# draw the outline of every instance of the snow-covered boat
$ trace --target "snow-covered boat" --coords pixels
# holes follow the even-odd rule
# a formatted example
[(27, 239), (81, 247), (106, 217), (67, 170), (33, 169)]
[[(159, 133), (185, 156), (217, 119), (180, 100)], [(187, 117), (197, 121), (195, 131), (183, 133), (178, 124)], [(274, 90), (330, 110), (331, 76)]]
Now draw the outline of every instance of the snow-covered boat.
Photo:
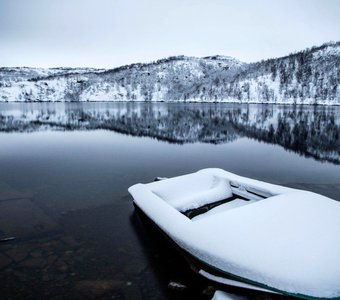
[(143, 212), (176, 246), (202, 276), (219, 283), (289, 295), (308, 299), (319, 298), (340, 299), (340, 203), (332, 199), (311, 192), (284, 187), (238, 176), (220, 169), (205, 169), (195, 173), (145, 184), (136, 184), (128, 189), (133, 198), (135, 206)]

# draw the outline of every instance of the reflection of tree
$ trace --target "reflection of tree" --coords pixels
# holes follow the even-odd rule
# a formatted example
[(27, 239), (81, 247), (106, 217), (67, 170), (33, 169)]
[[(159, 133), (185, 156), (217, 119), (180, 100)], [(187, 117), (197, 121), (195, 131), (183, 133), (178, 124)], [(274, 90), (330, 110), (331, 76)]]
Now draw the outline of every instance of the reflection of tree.
[[(244, 122), (234, 124), (240, 133), (258, 140), (280, 145), (287, 149), (308, 157), (313, 157), (319, 160), (324, 160), (339, 164), (340, 162), (340, 126), (335, 122), (336, 120), (334, 112), (327, 112), (326, 110), (314, 112), (301, 110), (300, 112), (288, 111), (278, 114), (277, 123), (277, 129), (271, 124), (266, 127), (255, 125), (245, 125)], [(340, 120), (340, 116), (337, 116), (338, 124)]]
[(273, 144), (277, 144), (302, 155), (324, 161), (340, 164), (340, 115), (337, 108), (319, 108), (285, 107), (253, 105), (221, 105), (147, 104), (120, 103), (109, 106), (103, 110), (100, 105), (79, 105), (67, 106), (62, 109), (50, 105), (48, 109), (28, 109), (20, 117), (9, 113), (0, 113), (0, 131), (7, 132), (17, 131), (28, 132), (47, 129), (52, 130), (88, 130), (105, 129), (135, 136), (146, 136), (173, 143), (191, 143), (195, 142), (212, 143), (223, 143), (233, 141), (242, 135), (247, 137)]

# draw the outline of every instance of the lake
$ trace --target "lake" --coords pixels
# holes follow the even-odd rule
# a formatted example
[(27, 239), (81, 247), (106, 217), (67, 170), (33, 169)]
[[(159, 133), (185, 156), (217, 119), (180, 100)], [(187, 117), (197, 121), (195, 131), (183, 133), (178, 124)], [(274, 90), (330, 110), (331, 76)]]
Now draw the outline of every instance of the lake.
[[(184, 260), (135, 212), (127, 188), (135, 183), (153, 181), (156, 176), (171, 177), (210, 167), (222, 168), (240, 175), (286, 186), (310, 190), (340, 201), (340, 107), (227, 104), (125, 103), (0, 103), (0, 238), (15, 237), (14, 240), (0, 242), (0, 295), (6, 299), (209, 299), (214, 284), (194, 274)], [(281, 297), (229, 288), (231, 292), (251, 298), (281, 299)], [(188, 286), (184, 291), (173, 290), (167, 286), (171, 280)]]

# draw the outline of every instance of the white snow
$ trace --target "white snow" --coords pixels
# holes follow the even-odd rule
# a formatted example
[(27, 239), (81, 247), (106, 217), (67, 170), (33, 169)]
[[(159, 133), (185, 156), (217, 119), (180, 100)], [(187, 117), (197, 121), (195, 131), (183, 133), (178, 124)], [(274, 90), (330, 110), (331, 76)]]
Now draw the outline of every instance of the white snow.
[(181, 212), (191, 209), (197, 208), (203, 205), (225, 199), (230, 197), (232, 193), (230, 186), (227, 180), (215, 176), (211, 176), (208, 174), (202, 174), (199, 173), (191, 175), (186, 175), (174, 178), (170, 181), (166, 180), (157, 183), (154, 188), (151, 189), (153, 193)]
[(212, 300), (238, 300), (247, 299), (247, 298), (239, 296), (233, 295), (235, 294), (225, 293), (227, 292), (217, 290), (214, 294)]
[(335, 47), (331, 45), (326, 47), (325, 48), (314, 53), (313, 54), (313, 58), (316, 59), (324, 58), (330, 56), (339, 56), (340, 54), (340, 49), (339, 47)]
[[(160, 195), (164, 190), (167, 197), (172, 196), (181, 196), (182, 187), (181, 182), (181, 177), (173, 178), (148, 184), (138, 184), (128, 188), (136, 204), (167, 234), (181, 247), (200, 260), (216, 268), (239, 277), (246, 279), (254, 284), (259, 283), (265, 288), (270, 288), (292, 294), (299, 294), (311, 297), (320, 297), (331, 298), (340, 297), (340, 204), (334, 200), (314, 193), (282, 187), (238, 176), (220, 169), (205, 169), (191, 175), (182, 176), (190, 186), (183, 189), (188, 198), (182, 197), (183, 207), (174, 199), (170, 197), (170, 203), (165, 201), (154, 193), (155, 189)], [(193, 186), (188, 176), (193, 176), (195, 183), (197, 176), (219, 178), (221, 182), (236, 182), (245, 189), (254, 188), (274, 196), (247, 205), (219, 212), (198, 220), (190, 220), (171, 204), (181, 208), (190, 207), (189, 199), (197, 206), (201, 201), (200, 197), (202, 189), (194, 193), (198, 196), (199, 201), (195, 204), (195, 196), (188, 191)], [(211, 187), (212, 178), (206, 186)]]

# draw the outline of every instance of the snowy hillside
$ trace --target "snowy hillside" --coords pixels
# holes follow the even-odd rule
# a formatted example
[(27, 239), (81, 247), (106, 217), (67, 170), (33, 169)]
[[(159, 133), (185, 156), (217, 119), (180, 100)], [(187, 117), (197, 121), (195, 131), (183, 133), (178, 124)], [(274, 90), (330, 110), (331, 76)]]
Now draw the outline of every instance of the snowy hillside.
[(180, 56), (171, 57), (146, 64), (138, 63), (109, 70), (84, 68), (80, 69), (64, 68), (45, 69), (23, 68), (0, 68), (0, 101), (143, 101), (222, 102), (279, 103), (334, 104), (340, 104), (340, 42), (326, 44), (289, 55), (285, 57), (248, 64), (243, 63), (233, 58), (219, 55), (200, 58)]
[(235, 98), (243, 102), (263, 102), (286, 103), (327, 104), (340, 104), (340, 42), (321, 45), (320, 47), (315, 47), (280, 58), (267, 60), (251, 64), (250, 63), (245, 71), (239, 73), (233, 81), (228, 85), (226, 94), (228, 94), (231, 99)]

